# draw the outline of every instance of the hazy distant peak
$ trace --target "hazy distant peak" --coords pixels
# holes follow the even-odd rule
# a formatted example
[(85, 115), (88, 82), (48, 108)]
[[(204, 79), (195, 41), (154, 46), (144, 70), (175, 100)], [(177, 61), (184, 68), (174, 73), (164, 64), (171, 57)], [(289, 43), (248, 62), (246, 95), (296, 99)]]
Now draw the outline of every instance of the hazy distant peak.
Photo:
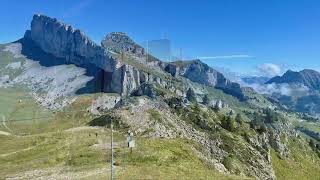
[(309, 69), (305, 69), (303, 70), (298, 72), (290, 70), (289, 70), (281, 76), (277, 76), (271, 79), (267, 82), (265, 83), (269, 84), (274, 83), (278, 84), (282, 83), (295, 84), (302, 84), (306, 86), (311, 89), (316, 90), (320, 90), (320, 73), (314, 70)]

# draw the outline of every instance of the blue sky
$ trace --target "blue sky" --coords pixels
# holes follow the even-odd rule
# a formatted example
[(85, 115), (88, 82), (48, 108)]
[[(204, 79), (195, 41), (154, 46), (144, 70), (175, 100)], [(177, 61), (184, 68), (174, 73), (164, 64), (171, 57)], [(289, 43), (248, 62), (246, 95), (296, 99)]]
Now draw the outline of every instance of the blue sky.
[(98, 43), (108, 32), (117, 31), (127, 32), (132, 38), (138, 42), (166, 37), (172, 41), (174, 51), (181, 47), (183, 57), (187, 58), (206, 57), (203, 61), (212, 66), (225, 68), (243, 74), (269, 74), (282, 72), (288, 68), (298, 70), (305, 68), (320, 70), (320, 0), (260, 0), (199, 0), (195, 1), (169, 0), (84, 0), (75, 1), (67, 0), (30, 0), (26, 1), (10, 0), (3, 0), (0, 7), (0, 43), (8, 42), (18, 39), (23, 36), (25, 30), (30, 28), (30, 22), (34, 13), (41, 13), (61, 20), (82, 30), (92, 39)]

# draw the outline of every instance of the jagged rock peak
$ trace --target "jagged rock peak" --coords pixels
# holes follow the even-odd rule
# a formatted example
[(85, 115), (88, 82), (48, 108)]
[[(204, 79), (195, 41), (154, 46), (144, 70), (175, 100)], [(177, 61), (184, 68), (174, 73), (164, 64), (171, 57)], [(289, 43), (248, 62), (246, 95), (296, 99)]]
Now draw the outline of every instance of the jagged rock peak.
[(139, 56), (145, 55), (145, 53), (144, 48), (139, 45), (132, 40), (126, 33), (122, 32), (113, 32), (108, 34), (107, 34), (105, 38), (102, 40), (101, 45), (103, 48), (119, 53), (123, 52), (128, 53)]
[(61, 58), (65, 58), (67, 62), (70, 62), (76, 64), (87, 64), (89, 63), (94, 64), (103, 69), (107, 71), (114, 71), (115, 61), (106, 55), (103, 48), (102, 48), (96, 44), (91, 40), (82, 32), (78, 29), (75, 29), (71, 26), (63, 23), (59, 21), (55, 18), (51, 18), (44, 15), (37, 14), (33, 16), (31, 24), (31, 30), (27, 31), (24, 38), (31, 40), (44, 51), (57, 57)]
[(74, 28), (71, 26), (60, 21), (55, 18), (52, 18), (42, 14), (34, 14), (33, 19), (33, 21), (43, 21), (49, 23), (56, 23), (61, 25), (62, 26), (66, 27), (67, 29), (70, 28), (70, 30), (74, 31)]
[(81, 30), (73, 28), (72, 26), (64, 23), (60, 21), (55, 18), (52, 18), (45, 15), (39, 14), (35, 14), (33, 17), (33, 19), (31, 25), (31, 29), (33, 25), (33, 24), (41, 22), (45, 24), (43, 25), (47, 25), (54, 24), (59, 27), (59, 26), (65, 29), (65, 31), (68, 31), (72, 33), (77, 33), (85, 39), (86, 39), (87, 43), (89, 43), (93, 45), (93, 46), (97, 46), (98, 45), (94, 42), (84, 34)]
[(135, 42), (124, 32), (112, 32), (108, 34), (107, 34), (105, 39), (109, 41), (120, 43), (123, 42), (121, 43), (126, 43), (135, 44)]

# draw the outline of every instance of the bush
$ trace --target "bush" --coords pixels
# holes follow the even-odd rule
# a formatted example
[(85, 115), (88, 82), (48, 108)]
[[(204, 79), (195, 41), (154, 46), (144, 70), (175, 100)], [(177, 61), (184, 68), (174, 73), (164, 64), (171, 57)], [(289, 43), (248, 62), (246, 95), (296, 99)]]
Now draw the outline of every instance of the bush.
[(235, 121), (241, 125), (243, 124), (243, 121), (240, 113), (238, 113), (235, 118)]
[(123, 124), (120, 122), (120, 118), (116, 116), (110, 114), (106, 114), (106, 115), (101, 116), (92, 120), (87, 124), (90, 126), (105, 126), (110, 127), (111, 121), (112, 119), (113, 127), (116, 128), (127, 128), (127, 125)]
[(254, 129), (255, 130), (259, 133), (261, 134), (262, 133), (267, 131), (267, 126), (262, 122), (255, 120), (254, 120), (250, 122), (250, 128)]
[(218, 112), (220, 111), (220, 108), (217, 102), (212, 108), (213, 111), (217, 113)]
[(267, 123), (273, 123), (279, 120), (278, 114), (274, 112), (270, 109), (266, 109), (265, 112), (266, 115), (265, 118), (264, 122)]
[(208, 95), (206, 94), (203, 98), (202, 102), (203, 100), (203, 104), (208, 105), (210, 102)]
[(316, 146), (316, 145), (313, 139), (310, 139), (309, 144), (310, 147), (314, 150)]
[(197, 101), (195, 93), (190, 87), (187, 92), (186, 97), (190, 102), (196, 102)]
[(152, 119), (156, 121), (157, 122), (162, 123), (161, 115), (160, 114), (157, 110), (151, 109), (149, 109), (148, 112), (150, 114), (151, 118)]
[(233, 118), (230, 116), (223, 116), (223, 117), (221, 121), (221, 126), (225, 129), (231, 132), (234, 132), (236, 128), (235, 122)]
[(233, 162), (232, 164), (233, 160), (233, 156), (231, 155), (226, 157), (225, 157), (222, 162), (222, 163), (226, 168), (227, 169), (230, 171), (233, 170)]

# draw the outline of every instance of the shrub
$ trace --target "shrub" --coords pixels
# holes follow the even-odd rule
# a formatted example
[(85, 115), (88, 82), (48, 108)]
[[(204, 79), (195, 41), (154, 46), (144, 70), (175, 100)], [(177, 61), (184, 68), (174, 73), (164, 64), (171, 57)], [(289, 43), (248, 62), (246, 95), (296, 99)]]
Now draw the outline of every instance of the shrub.
[(196, 102), (197, 101), (195, 93), (190, 87), (187, 92), (186, 97), (190, 102)]
[(241, 125), (243, 124), (242, 118), (240, 113), (238, 113), (235, 118), (235, 121)]
[(223, 117), (221, 121), (221, 126), (225, 129), (231, 132), (234, 132), (236, 128), (235, 122), (233, 118), (230, 116), (223, 116)]
[(202, 102), (203, 100), (203, 104), (208, 105), (210, 101), (208, 95), (206, 94), (203, 98)]

